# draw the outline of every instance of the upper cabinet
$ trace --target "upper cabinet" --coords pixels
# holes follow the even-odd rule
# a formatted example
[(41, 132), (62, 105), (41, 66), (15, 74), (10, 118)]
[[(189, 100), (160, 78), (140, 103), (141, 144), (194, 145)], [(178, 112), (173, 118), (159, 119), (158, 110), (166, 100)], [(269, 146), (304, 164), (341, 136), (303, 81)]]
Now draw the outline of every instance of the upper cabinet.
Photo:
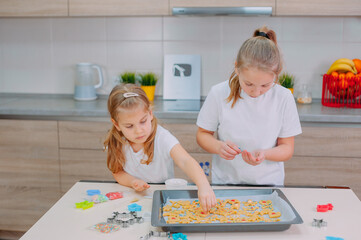
[(0, 17), (37, 17), (64, 16), (68, 16), (68, 0), (50, 0), (52, 1), (46, 0), (0, 0)]
[(276, 15), (279, 16), (361, 16), (361, 0), (342, 0), (344, 1), (336, 0), (325, 0), (321, 1), (307, 0), (276, 0)]
[(320, 1), (308, 0), (211, 0), (100, 0), (5, 0), (0, 0), (0, 17), (47, 17), (70, 16), (166, 16), (172, 15), (172, 9), (177, 7), (180, 8), (186, 7), (193, 8), (252, 7), (272, 7), (272, 16), (361, 16), (361, 0), (324, 0)]
[(69, 0), (69, 16), (156, 16), (169, 15), (169, 0), (109, 0)]
[(171, 13), (173, 8), (176, 7), (272, 7), (272, 11), (274, 15), (275, 12), (275, 0), (260, 0), (256, 1), (248, 0), (169, 0), (170, 13)]

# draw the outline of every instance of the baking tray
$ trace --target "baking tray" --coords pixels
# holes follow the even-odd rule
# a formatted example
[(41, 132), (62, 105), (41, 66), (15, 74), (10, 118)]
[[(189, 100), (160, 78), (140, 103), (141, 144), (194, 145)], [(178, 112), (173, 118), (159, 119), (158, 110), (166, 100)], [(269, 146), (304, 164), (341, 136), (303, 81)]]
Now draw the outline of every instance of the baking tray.
[(170, 200), (198, 199), (197, 190), (156, 190), (153, 195), (153, 200), (151, 221), (151, 225), (155, 227), (161, 227), (163, 231), (178, 232), (216, 232), (259, 231), (283, 231), (288, 229), (293, 224), (302, 224), (303, 220), (281, 190), (277, 189), (219, 189), (214, 190), (216, 198), (225, 199), (234, 198), (243, 201), (247, 201), (249, 198), (255, 201), (271, 199), (275, 210), (280, 210), (282, 214), (280, 221), (276, 222), (258, 222), (236, 223), (204, 223), (174, 224), (167, 224), (163, 216), (163, 207)]

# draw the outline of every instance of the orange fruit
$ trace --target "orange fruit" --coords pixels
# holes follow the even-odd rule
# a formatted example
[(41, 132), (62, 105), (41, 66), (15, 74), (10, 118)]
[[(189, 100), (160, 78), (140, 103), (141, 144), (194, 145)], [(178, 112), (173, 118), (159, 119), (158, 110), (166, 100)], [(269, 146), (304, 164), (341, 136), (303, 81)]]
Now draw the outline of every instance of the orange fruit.
[(355, 65), (355, 67), (358, 73), (361, 73), (361, 60), (359, 59), (353, 59), (353, 61)]
[(345, 79), (340, 80), (342, 79), (340, 79), (339, 83), (339, 87), (342, 89), (346, 89), (347, 88), (349, 84), (348, 83)]
[(358, 82), (361, 83), (361, 73), (357, 73), (359, 74), (355, 75), (355, 79), (357, 83)]
[(347, 72), (345, 76), (346, 80), (350, 80), (354, 78), (355, 74), (351, 72)]
[(336, 79), (338, 79), (339, 76), (338, 72), (335, 71), (330, 74)]
[(346, 74), (345, 73), (341, 73), (340, 72), (339, 77), (340, 82), (341, 80), (345, 80), (346, 78)]

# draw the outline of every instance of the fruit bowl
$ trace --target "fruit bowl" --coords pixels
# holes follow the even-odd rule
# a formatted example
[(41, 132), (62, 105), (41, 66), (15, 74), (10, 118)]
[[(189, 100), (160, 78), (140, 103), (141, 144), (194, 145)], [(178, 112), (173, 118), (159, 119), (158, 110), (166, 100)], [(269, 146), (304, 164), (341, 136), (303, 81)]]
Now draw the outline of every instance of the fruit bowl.
[(342, 106), (357, 107), (361, 107), (361, 79), (358, 77), (340, 78), (328, 74), (324, 74), (323, 77), (322, 100), (322, 104), (326, 106), (340, 107)]

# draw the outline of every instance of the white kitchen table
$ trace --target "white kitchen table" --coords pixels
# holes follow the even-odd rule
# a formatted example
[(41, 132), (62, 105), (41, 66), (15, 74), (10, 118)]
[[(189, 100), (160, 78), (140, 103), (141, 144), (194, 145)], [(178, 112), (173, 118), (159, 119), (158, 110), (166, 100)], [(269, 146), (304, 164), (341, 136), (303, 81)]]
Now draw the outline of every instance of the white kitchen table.
[[(153, 185), (147, 190), (141, 194), (137, 193), (131, 189), (115, 183), (105, 182), (78, 182), (47, 212), (24, 234), (21, 240), (90, 239), (118, 239), (137, 239), (147, 234), (151, 230), (160, 231), (162, 230), (151, 226), (150, 219), (141, 224), (137, 223), (127, 228), (122, 228), (118, 231), (107, 234), (90, 229), (91, 226), (100, 222), (106, 222), (107, 218), (111, 217), (114, 211), (122, 212), (127, 211), (127, 207), (134, 198), (139, 198), (138, 204), (142, 206), (142, 213), (151, 212), (153, 191), (165, 189), (165, 185)], [(295, 187), (278, 188), (283, 192), (302, 218), (305, 223), (292, 225), (288, 230), (267, 232), (219, 232), (185, 233), (190, 240), (219, 239), (234, 239), (261, 240), (265, 239), (290, 240), (304, 239), (324, 240), (326, 236), (341, 237), (347, 240), (361, 240), (361, 202), (351, 189), (338, 189)], [(99, 189), (102, 194), (115, 191), (121, 191), (125, 194), (123, 198), (97, 204), (92, 208), (85, 210), (75, 208), (75, 203), (84, 201), (88, 189)], [(317, 205), (331, 203), (335, 207), (330, 212), (316, 212)], [(316, 227), (312, 226), (313, 219), (322, 219), (327, 222), (327, 227)], [(221, 189), (230, 188), (243, 189), (251, 187), (236, 187), (214, 186), (213, 189)], [(187, 186), (187, 189), (196, 189), (196, 186)]]

